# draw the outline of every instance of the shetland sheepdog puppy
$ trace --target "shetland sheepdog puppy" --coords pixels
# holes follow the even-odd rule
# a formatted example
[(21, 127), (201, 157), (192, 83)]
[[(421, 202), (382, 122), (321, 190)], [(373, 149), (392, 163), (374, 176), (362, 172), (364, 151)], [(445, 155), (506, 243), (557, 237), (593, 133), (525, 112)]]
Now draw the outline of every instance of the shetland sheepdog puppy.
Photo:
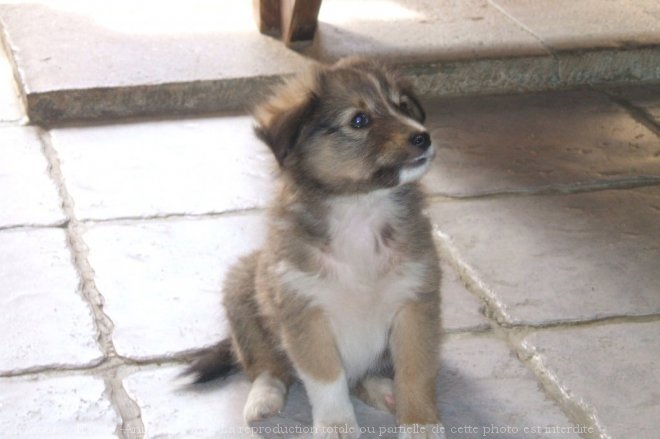
[(439, 263), (429, 219), (424, 215), (425, 197), (418, 182), (434, 158), (434, 146), (424, 125), (425, 113), (409, 84), (394, 72), (374, 61), (350, 57), (330, 66), (316, 66), (276, 88), (271, 97), (254, 110), (256, 135), (270, 148), (279, 166), (278, 192), (268, 212), (268, 232), (264, 247), (242, 258), (229, 271), (223, 288), (223, 302), (230, 325), (230, 337), (207, 351), (188, 370), (201, 382), (242, 369), (253, 383), (243, 412), (247, 422), (271, 416), (283, 408), (288, 387), (295, 378), (303, 382), (311, 405), (316, 438), (357, 438), (360, 432), (349, 396), (351, 392), (375, 408), (391, 411), (396, 417), (399, 438), (443, 438), (445, 430), (440, 426), (436, 398), (439, 339)]

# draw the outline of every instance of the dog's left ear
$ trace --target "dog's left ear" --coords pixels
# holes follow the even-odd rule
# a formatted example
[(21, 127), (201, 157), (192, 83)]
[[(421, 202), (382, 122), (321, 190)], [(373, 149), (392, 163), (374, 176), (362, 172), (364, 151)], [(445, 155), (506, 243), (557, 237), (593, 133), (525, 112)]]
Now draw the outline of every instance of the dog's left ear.
[(400, 100), (400, 107), (402, 111), (412, 118), (416, 120), (421, 123), (424, 123), (426, 116), (425, 112), (417, 97), (410, 88), (404, 88), (401, 93)]
[(295, 147), (299, 139), (302, 128), (313, 112), (316, 104), (316, 96), (310, 93), (304, 100), (291, 107), (281, 106), (279, 102), (271, 102), (257, 109), (255, 113), (257, 124), (254, 128), (256, 134), (272, 151), (280, 166), (283, 167), (286, 159)]

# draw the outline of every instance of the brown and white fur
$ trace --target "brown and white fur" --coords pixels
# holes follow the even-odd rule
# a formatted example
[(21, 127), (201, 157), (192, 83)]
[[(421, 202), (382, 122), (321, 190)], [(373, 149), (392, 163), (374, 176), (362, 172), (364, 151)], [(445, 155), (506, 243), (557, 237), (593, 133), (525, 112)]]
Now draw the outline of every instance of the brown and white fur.
[(394, 413), (400, 429), (399, 438), (444, 438), (440, 429), (435, 388), (438, 369), (440, 271), (429, 221), (423, 212), (425, 200), (418, 183), (435, 154), (424, 124), (424, 112), (409, 86), (394, 73), (373, 61), (351, 58), (329, 66), (317, 66), (276, 89), (272, 97), (255, 110), (256, 134), (270, 147), (280, 167), (279, 192), (268, 213), (268, 239), (262, 249), (241, 259), (229, 272), (224, 287), (224, 302), (232, 334), (189, 368), (199, 382), (229, 373), (238, 363), (253, 382), (243, 414), (248, 422), (272, 415), (282, 409), (287, 389), (294, 378), (300, 378), (306, 387), (319, 437), (352, 438), (360, 436), (349, 394), (351, 390), (368, 404)]

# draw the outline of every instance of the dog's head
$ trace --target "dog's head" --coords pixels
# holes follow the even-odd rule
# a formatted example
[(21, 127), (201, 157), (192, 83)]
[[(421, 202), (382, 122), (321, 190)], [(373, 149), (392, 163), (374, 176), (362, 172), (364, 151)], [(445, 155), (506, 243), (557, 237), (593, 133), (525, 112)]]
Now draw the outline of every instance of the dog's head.
[(353, 58), (340, 61), (329, 67), (316, 66), (306, 74), (297, 76), (278, 88), (270, 99), (255, 109), (255, 132), (270, 147), (283, 171), (301, 183), (309, 184), (337, 193), (360, 192), (396, 186), (418, 180), (426, 171), (434, 153), (430, 137), (424, 126), (425, 113), (410, 86), (397, 75), (373, 61)]

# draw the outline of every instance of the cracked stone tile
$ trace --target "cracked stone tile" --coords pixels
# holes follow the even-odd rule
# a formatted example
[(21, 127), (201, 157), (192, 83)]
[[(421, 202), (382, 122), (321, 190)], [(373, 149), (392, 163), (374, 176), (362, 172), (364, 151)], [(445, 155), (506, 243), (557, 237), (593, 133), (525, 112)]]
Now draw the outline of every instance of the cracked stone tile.
[(3, 437), (28, 439), (55, 438), (117, 438), (115, 432), (121, 423), (121, 419), (114, 411), (108, 398), (103, 380), (88, 376), (74, 376), (49, 378), (39, 374), (30, 377), (0, 378), (0, 427)]
[(585, 0), (578, 2), (567, 0), (555, 0), (551, 8), (541, 2), (512, 0), (493, 0), (505, 13), (520, 23), (552, 49), (563, 50), (606, 48), (622, 48), (655, 44), (660, 43), (660, 36), (657, 19), (646, 13), (638, 1), (616, 0), (604, 2), (596, 0)]
[(0, 308), (4, 310), (0, 325), (0, 332), (3, 336), (3, 342), (0, 346), (0, 373), (14, 373), (22, 370), (47, 366), (82, 366), (94, 364), (103, 358), (96, 341), (96, 329), (90, 309), (80, 295), (79, 288), (80, 280), (73, 266), (63, 229), (42, 229), (38, 230), (7, 230), (0, 233)]
[(536, 332), (524, 339), (524, 346), (538, 357), (542, 366), (566, 392), (570, 398), (584, 405), (596, 417), (607, 437), (620, 438), (633, 437), (641, 439), (657, 438), (660, 407), (660, 370), (658, 363), (660, 321), (645, 323), (616, 323), (593, 326), (568, 328)]
[(2, 127), (0, 131), (0, 206), (0, 228), (8, 226), (41, 224), (45, 225), (61, 223), (65, 219), (55, 184), (48, 175), (48, 163), (41, 151), (41, 144), (35, 129), (26, 127)]
[(221, 304), (221, 286), (225, 271), (238, 257), (256, 248), (261, 244), (264, 234), (261, 215), (239, 215), (214, 219), (191, 219), (112, 224), (106, 223), (90, 225), (83, 237), (89, 248), (89, 261), (95, 272), (96, 286), (105, 299), (105, 311), (114, 323), (113, 340), (118, 353), (133, 358), (147, 358), (171, 354), (212, 344), (225, 333), (225, 319)]
[(273, 155), (253, 136), (251, 117), (229, 117), (136, 123), (57, 129), (51, 131), (53, 144), (59, 155), (68, 190), (75, 201), (76, 215), (81, 219), (97, 219), (123, 217), (139, 217), (172, 213), (204, 213), (249, 208), (263, 205), (271, 194)]
[(554, 196), (536, 196), (438, 202), (431, 207), (431, 215), (438, 228), (438, 232), (468, 272), (493, 300), (500, 318), (510, 323), (539, 325), (553, 322), (587, 320), (620, 315), (646, 315), (660, 312), (660, 272), (657, 268), (660, 257), (660, 186), (642, 189), (611, 191)]
[(10, 62), (5, 51), (0, 43), (0, 122), (15, 121), (20, 121), (23, 117), (23, 112), (18, 91), (16, 87)]
[(466, 196), (511, 191), (528, 191), (554, 185), (573, 185), (599, 181), (628, 180), (646, 176), (660, 177), (659, 139), (654, 133), (636, 121), (622, 108), (615, 104), (604, 94), (590, 91), (572, 91), (521, 95), (441, 99), (432, 100), (427, 104), (428, 126), (438, 150), (437, 156), (425, 181), (430, 192), (456, 196)]
[[(509, 433), (500, 437), (557, 437), (548, 430), (559, 427), (568, 428), (572, 425), (555, 404), (540, 390), (536, 379), (511, 353), (504, 343), (491, 336), (461, 334), (445, 337), (441, 357), (442, 364), (438, 387), (440, 405), (449, 438), (468, 438), (495, 437), (495, 429), (508, 429)], [(190, 388), (183, 387), (176, 378), (182, 367), (167, 367), (135, 373), (124, 380), (125, 387), (141, 408), (146, 432), (145, 438), (160, 437), (192, 437), (208, 438), (231, 434), (240, 437), (247, 427), (242, 418), (242, 410), (251, 386), (243, 374), (235, 375), (222, 382), (212, 382)], [(265, 438), (285, 437), (310, 438), (303, 430), (312, 424), (311, 411), (303, 386), (295, 383), (290, 390), (284, 410), (272, 418), (253, 424), (254, 432)], [(397, 438), (393, 415), (372, 408), (353, 398), (357, 420), (365, 438)], [(576, 434), (566, 434), (561, 437), (578, 438)], [(538, 428), (539, 434), (531, 433)]]

